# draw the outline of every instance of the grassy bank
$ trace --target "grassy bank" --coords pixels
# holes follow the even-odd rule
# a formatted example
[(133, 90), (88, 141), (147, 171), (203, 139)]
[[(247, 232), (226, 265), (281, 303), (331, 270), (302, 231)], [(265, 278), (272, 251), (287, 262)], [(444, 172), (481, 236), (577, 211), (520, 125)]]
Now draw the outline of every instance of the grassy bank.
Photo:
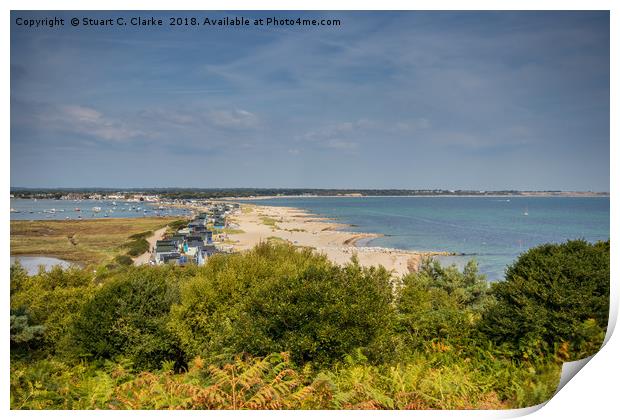
[(130, 236), (159, 229), (178, 219), (175, 218), (114, 218), (112, 219), (82, 220), (52, 221), (47, 220), (33, 221), (11, 221), (11, 255), (42, 255), (55, 257), (85, 265), (104, 263), (125, 252), (122, 245), (131, 240)]

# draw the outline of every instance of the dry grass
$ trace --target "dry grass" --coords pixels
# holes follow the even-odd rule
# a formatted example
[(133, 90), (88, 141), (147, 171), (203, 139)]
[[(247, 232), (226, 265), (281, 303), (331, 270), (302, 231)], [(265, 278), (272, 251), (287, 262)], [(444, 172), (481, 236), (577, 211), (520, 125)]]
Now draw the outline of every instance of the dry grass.
[(251, 214), (254, 210), (254, 206), (250, 205), (242, 205), (241, 208), (242, 214)]
[(283, 220), (277, 220), (271, 217), (265, 216), (261, 216), (260, 219), (262, 223), (263, 224), (272, 228), (272, 232), (274, 230), (279, 230), (280, 228), (277, 224), (277, 222), (281, 222)]
[(123, 252), (121, 245), (126, 242), (131, 235), (147, 231), (154, 231), (165, 226), (177, 218), (115, 218), (113, 219), (81, 220), (53, 221), (46, 220), (34, 221), (11, 221), (11, 255), (45, 255), (83, 264), (99, 264), (110, 260)]

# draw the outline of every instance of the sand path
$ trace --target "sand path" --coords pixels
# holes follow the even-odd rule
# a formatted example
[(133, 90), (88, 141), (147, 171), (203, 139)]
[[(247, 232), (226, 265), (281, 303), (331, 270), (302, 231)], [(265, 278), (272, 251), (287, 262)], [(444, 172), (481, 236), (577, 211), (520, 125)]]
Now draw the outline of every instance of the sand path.
[(154, 232), (153, 235), (147, 238), (147, 242), (149, 243), (149, 251), (146, 252), (137, 257), (133, 261), (136, 266), (147, 264), (149, 263), (151, 255), (151, 250), (154, 248), (157, 241), (163, 239), (164, 236), (168, 226), (166, 226)]

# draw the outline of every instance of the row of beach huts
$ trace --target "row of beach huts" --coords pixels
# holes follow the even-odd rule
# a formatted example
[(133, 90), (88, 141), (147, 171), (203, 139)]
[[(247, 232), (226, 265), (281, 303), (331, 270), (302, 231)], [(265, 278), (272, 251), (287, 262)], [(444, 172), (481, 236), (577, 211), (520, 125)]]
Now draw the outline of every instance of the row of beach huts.
[(233, 203), (217, 203), (210, 206), (208, 212), (201, 212), (183, 228), (178, 230), (172, 235), (157, 241), (151, 255), (151, 264), (157, 265), (166, 264), (174, 264), (181, 265), (192, 264), (203, 265), (209, 257), (217, 253), (230, 253), (232, 248), (217, 241), (214, 237), (215, 232), (221, 231), (227, 227), (227, 216), (239, 209), (239, 204)]

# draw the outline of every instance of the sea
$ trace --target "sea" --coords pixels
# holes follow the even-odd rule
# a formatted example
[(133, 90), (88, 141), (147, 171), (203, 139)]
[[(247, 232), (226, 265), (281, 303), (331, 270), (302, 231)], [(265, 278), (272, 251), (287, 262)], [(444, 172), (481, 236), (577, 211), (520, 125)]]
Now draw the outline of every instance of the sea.
[(350, 226), (343, 229), (348, 231), (375, 233), (384, 235), (357, 245), (362, 246), (372, 246), (421, 251), (447, 251), (464, 255), (439, 257), (440, 263), (448, 265), (454, 264), (461, 269), (471, 258), (476, 260), (480, 271), (491, 281), (503, 280), (506, 267), (514, 262), (520, 254), (531, 248), (544, 243), (560, 243), (570, 239), (584, 239), (591, 242), (610, 239), (610, 197), (549, 197), (499, 196), (448, 197), (444, 196), (416, 197), (314, 197), (266, 199), (251, 201), (260, 205), (287, 206), (300, 208)]
[(21, 199), (11, 198), (10, 203), (11, 209), (10, 220), (66, 220), (112, 218), (131, 218), (161, 216), (181, 216), (190, 215), (191, 211), (187, 209), (166, 207), (160, 208), (158, 203), (138, 202), (130, 202), (122, 200), (65, 200), (43, 199)]

